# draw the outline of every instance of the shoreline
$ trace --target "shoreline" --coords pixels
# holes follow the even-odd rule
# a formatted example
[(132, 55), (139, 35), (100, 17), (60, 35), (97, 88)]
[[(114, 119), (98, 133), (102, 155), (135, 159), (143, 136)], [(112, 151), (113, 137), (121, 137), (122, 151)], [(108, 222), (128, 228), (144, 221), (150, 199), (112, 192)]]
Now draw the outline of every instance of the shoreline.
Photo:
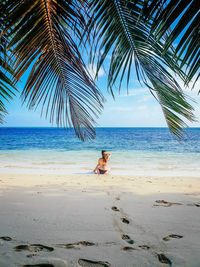
[[(76, 174), (69, 174), (65, 175), (59, 174), (0, 174), (0, 209), (1, 213), (0, 236), (0, 267), (14, 267), (29, 264), (51, 264), (56, 267), (62, 267), (89, 266), (87, 261), (82, 263), (80, 259), (95, 261), (107, 262), (111, 265), (103, 265), (99, 263), (92, 266), (113, 266), (117, 267), (148, 266), (163, 266), (161, 253), (175, 266), (190, 266), (195, 267), (200, 265), (199, 249), (200, 245), (199, 235), (200, 211), (200, 177), (193, 178), (187, 177), (152, 177), (148, 175), (143, 176), (101, 175), (88, 174), (84, 175)], [(13, 240), (8, 241), (1, 239), (2, 235), (9, 237)], [(23, 244), (20, 250), (15, 249)]]
[[(27, 174), (31, 173), (38, 174), (47, 174), (64, 175), (73, 174), (84, 175), (91, 174), (95, 167), (101, 152), (95, 150), (65, 151), (53, 150), (13, 150), (1, 151), (0, 158), (0, 173), (22, 173)], [(184, 154), (172, 152), (138, 151), (130, 151), (112, 151), (112, 157), (109, 163), (111, 170), (110, 175), (143, 176), (159, 177), (163, 176), (192, 177), (198, 177), (200, 172), (200, 162), (199, 153), (184, 153)]]
[[(31, 173), (31, 174), (38, 175), (42, 174), (43, 175), (63, 175), (61, 176), (76, 175), (84, 176), (91, 175), (96, 175), (93, 171), (94, 168), (89, 168), (77, 166), (77, 167), (70, 168), (62, 169), (64, 168), (58, 166), (42, 168), (35, 168), (35, 166), (29, 167), (31, 166), (24, 167), (20, 167), (22, 166), (14, 167), (8, 166), (6, 167), (0, 167), (0, 175), (15, 174), (20, 174), (27, 175)], [(126, 176), (141, 177), (152, 177), (156, 178), (161, 177), (169, 177), (174, 178), (172, 177), (187, 178), (193, 178), (200, 177), (199, 172), (198, 170), (190, 170), (188, 169), (180, 171), (179, 169), (175, 170), (172, 168), (160, 168), (139, 170), (124, 168), (112, 168), (110, 172), (109, 173), (110, 176)]]

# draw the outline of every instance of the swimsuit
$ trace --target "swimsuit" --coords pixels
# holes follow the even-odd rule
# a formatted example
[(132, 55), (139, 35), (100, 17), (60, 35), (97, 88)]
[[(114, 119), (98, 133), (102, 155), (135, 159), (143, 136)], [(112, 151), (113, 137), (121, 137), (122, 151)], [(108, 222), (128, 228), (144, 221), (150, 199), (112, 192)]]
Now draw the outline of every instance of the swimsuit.
[(101, 174), (105, 174), (107, 171), (108, 170), (103, 170), (99, 169), (99, 173)]

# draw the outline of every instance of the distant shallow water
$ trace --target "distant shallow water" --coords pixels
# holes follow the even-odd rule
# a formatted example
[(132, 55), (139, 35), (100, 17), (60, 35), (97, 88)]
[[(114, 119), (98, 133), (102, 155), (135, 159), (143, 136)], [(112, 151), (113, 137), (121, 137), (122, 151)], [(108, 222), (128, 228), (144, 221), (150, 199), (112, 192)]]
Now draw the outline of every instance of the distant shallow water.
[(72, 130), (59, 129), (55, 128), (0, 128), (0, 172), (51, 173), (79, 173), (84, 174), (91, 173), (96, 164), (102, 149), (106, 149), (112, 152), (112, 157), (110, 163), (111, 173), (116, 174), (147, 175), (164, 175), (169, 176), (173, 175), (182, 176), (194, 176), (198, 177), (200, 172), (200, 128), (187, 129), (187, 137), (181, 142), (174, 141), (167, 128), (97, 128), (97, 136), (94, 141), (82, 142), (74, 135)]

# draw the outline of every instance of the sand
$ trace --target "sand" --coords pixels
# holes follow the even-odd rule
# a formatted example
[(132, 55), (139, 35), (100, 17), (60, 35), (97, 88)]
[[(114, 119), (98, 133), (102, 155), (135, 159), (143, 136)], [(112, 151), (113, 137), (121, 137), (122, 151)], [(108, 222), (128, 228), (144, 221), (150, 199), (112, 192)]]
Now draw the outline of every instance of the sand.
[(200, 256), (199, 252), (200, 244), (200, 177), (193, 178), (181, 177), (120, 176), (106, 175), (91, 175), (29, 174), (11, 174), (0, 174), (0, 267), (27, 266), (53, 266), (57, 267), (68, 266), (95, 266), (99, 267), (106, 266), (126, 267), (137, 266), (200, 266)]

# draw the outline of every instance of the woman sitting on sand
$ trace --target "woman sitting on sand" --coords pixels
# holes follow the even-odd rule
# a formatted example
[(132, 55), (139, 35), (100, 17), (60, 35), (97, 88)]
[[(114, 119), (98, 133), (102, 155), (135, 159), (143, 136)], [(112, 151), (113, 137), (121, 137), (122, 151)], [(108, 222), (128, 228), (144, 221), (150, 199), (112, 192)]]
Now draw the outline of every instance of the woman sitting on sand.
[(94, 168), (94, 173), (99, 174), (104, 174), (108, 173), (109, 168), (108, 167), (108, 162), (111, 156), (111, 153), (107, 152), (106, 150), (102, 150), (102, 158), (99, 158), (98, 163), (95, 169)]

